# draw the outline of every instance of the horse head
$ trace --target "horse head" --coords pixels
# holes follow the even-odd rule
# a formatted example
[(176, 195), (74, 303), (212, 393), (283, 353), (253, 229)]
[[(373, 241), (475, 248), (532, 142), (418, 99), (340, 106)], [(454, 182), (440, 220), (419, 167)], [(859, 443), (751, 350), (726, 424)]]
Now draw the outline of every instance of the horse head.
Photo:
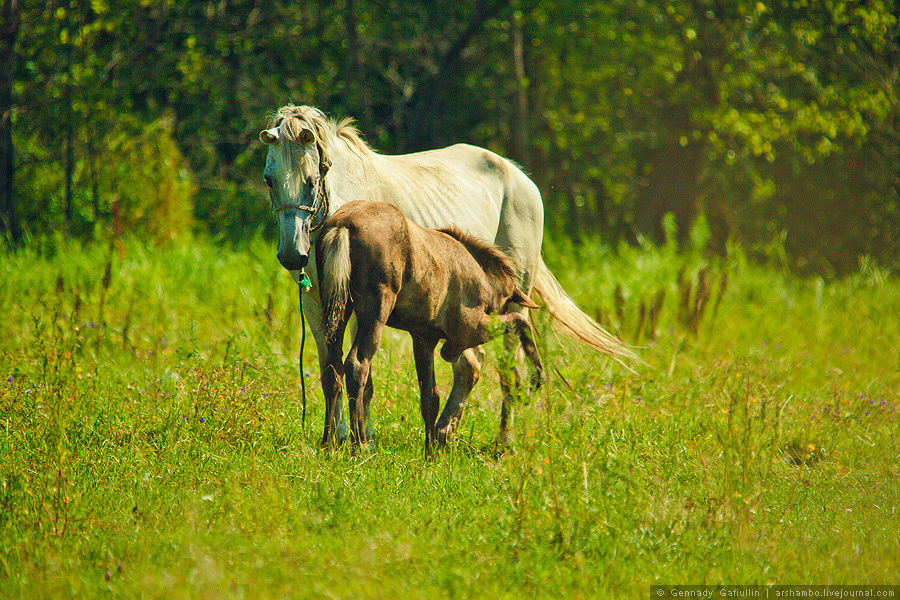
[(258, 139), (269, 147), (263, 176), (269, 192), (272, 208), (278, 221), (279, 233), (277, 256), (280, 263), (288, 270), (299, 270), (307, 265), (310, 246), (310, 232), (327, 217), (328, 209), (324, 178), (330, 165), (323, 146), (324, 131), (324, 116), (317, 109), (288, 105), (279, 110), (270, 128), (261, 132)]

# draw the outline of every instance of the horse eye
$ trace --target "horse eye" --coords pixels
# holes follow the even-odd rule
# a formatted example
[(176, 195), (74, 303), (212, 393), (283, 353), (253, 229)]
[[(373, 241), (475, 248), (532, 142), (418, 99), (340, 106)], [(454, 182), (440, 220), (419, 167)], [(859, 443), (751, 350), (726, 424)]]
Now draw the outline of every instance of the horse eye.
[(269, 188), (273, 188), (274, 184), (274, 177), (268, 174), (264, 176), (264, 179), (266, 184)]

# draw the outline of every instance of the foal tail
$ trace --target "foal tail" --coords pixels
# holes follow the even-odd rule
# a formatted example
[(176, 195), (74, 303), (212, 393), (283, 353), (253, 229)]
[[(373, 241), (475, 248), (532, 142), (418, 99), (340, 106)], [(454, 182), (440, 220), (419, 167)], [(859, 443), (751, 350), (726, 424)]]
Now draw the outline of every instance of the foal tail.
[(625, 360), (640, 362), (632, 350), (624, 343), (608, 332), (593, 319), (581, 310), (563, 288), (542, 260), (538, 267), (534, 283), (534, 290), (543, 300), (554, 321), (565, 333), (597, 351), (607, 355), (631, 371)]
[(345, 227), (338, 227), (326, 230), (320, 237), (317, 244), (317, 267), (326, 336), (326, 339), (331, 339), (335, 333), (348, 308), (351, 271), (349, 230)]

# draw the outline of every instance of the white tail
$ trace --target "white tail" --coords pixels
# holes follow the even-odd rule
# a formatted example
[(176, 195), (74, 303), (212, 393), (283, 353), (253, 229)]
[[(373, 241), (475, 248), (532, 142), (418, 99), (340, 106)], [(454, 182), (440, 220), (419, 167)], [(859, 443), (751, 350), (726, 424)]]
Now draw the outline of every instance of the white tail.
[(318, 245), (317, 250), (321, 257), (321, 271), (318, 275), (323, 312), (323, 317), (327, 338), (332, 337), (339, 322), (345, 312), (349, 298), (349, 291), (351, 272), (349, 230), (344, 227), (329, 229), (323, 233)]
[(542, 260), (537, 271), (533, 290), (541, 297), (549, 312), (563, 332), (592, 348), (611, 357), (620, 364), (631, 370), (624, 360), (640, 361), (630, 348), (607, 331), (598, 323), (579, 308), (565, 291)]

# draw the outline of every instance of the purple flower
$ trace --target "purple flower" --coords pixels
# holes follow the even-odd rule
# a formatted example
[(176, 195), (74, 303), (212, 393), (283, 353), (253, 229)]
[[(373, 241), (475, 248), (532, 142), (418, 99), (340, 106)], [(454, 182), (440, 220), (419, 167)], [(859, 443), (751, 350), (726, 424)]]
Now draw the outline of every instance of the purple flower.
[(7, 379), (7, 383), (10, 384), (14, 381), (14, 375), (10, 375)]
[(202, 417), (200, 417), (199, 421), (200, 423), (204, 423), (205, 421), (206, 420)]
[(36, 409), (39, 410), (43, 410), (43, 406), (41, 405), (37, 405)]
[(606, 387), (608, 391), (612, 391), (612, 384), (607, 382)]
[(240, 393), (242, 393), (242, 394), (246, 393), (245, 387), (242, 386), (240, 389)]
[(642, 402), (642, 396), (641, 398), (640, 396), (636, 398), (635, 402)]
[(543, 404), (542, 402), (538, 402), (536, 406), (538, 407), (536, 408), (543, 408)]
[(309, 378), (311, 374), (309, 374), (311, 373), (307, 371), (305, 372), (304, 373), (304, 377)]
[(262, 398), (267, 398), (268, 396), (268, 394), (267, 393), (263, 393), (262, 396)]
[(188, 417), (186, 415), (182, 415), (183, 420), (186, 421), (188, 420)]

